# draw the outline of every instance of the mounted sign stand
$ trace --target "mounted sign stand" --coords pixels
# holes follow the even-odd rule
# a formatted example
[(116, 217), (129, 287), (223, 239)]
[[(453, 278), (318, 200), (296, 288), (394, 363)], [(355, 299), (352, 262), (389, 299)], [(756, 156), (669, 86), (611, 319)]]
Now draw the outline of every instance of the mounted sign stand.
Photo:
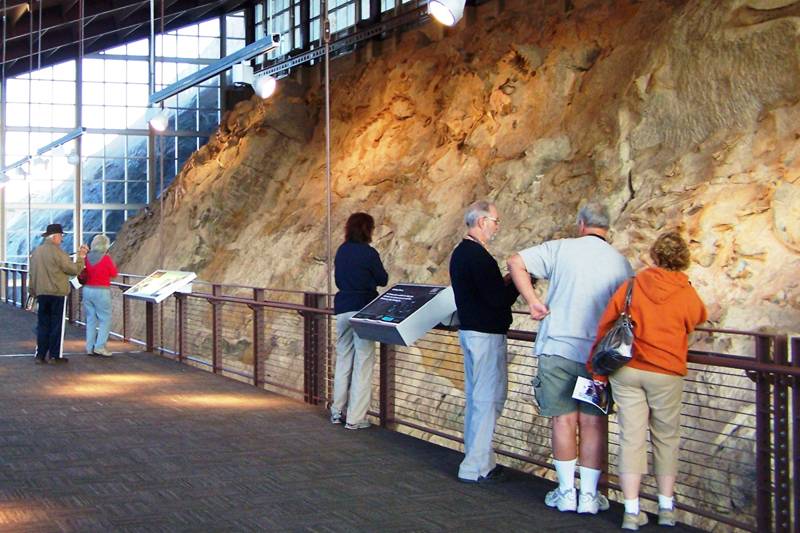
[(123, 294), (124, 296), (142, 300), (154, 303), (159, 303), (167, 298), (176, 292), (187, 293), (191, 293), (191, 282), (197, 277), (196, 273), (192, 272), (161, 270), (157, 270), (135, 285), (126, 290)]
[(438, 324), (449, 326), (457, 324), (455, 299), (452, 287), (417, 284), (397, 284), (375, 299), (350, 319), (350, 323), (359, 337), (389, 344), (409, 346)]

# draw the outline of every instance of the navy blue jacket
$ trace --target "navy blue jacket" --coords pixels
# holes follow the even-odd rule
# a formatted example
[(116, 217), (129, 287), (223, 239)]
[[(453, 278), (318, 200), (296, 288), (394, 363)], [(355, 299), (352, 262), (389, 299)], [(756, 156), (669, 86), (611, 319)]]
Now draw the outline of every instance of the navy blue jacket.
[(388, 282), (388, 275), (384, 268), (379, 255), (377, 251), (367, 244), (350, 241), (346, 241), (338, 248), (335, 258), (335, 282), (339, 292), (335, 295), (334, 304), (334, 310), (336, 314), (357, 311), (378, 296), (376, 286), (385, 286)]
[(511, 306), (519, 295), (514, 283), (506, 284), (495, 260), (487, 250), (478, 243), (465, 238), (454, 250), (450, 262), (450, 274), (460, 325), (458, 329), (497, 334), (506, 334), (512, 322)]

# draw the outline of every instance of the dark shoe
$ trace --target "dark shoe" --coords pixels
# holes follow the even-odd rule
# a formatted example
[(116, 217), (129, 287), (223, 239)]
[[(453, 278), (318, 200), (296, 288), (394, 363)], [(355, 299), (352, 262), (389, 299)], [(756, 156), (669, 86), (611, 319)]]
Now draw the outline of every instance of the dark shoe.
[(48, 362), (46, 359), (36, 356), (35, 359), (35, 364), (41, 365), (45, 365), (49, 363)]
[(480, 476), (475, 480), (459, 477), (458, 480), (463, 483), (474, 484), (492, 484), (501, 482), (505, 480), (505, 471), (503, 465), (497, 465), (485, 476)]
[(58, 358), (51, 358), (51, 362), (57, 364), (66, 363), (70, 360), (66, 357), (60, 357)]

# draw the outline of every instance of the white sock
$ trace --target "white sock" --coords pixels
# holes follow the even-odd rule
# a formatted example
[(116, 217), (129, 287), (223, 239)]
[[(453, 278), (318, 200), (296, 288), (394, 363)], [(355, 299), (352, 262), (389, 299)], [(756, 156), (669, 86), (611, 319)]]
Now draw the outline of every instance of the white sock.
[(595, 494), (597, 491), (598, 482), (601, 474), (601, 470), (581, 466), (579, 467), (580, 475), (580, 488), (581, 494), (591, 493)]
[(574, 490), (574, 485), (575, 469), (577, 461), (577, 458), (569, 461), (564, 461), (554, 460), (555, 467), (559, 483), (559, 490), (563, 492), (569, 490)]
[(639, 511), (639, 498), (630, 500), (626, 499), (624, 501), (625, 513), (634, 514), (638, 515)]
[(659, 494), (658, 495), (658, 504), (660, 509), (673, 509), (674, 503), (674, 497), (669, 497)]

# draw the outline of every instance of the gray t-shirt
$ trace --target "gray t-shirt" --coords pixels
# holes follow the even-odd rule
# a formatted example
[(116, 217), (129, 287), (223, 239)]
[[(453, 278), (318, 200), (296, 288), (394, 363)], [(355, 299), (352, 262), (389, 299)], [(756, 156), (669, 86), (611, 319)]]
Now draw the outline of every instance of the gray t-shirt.
[(545, 302), (551, 313), (541, 321), (534, 350), (535, 354), (558, 355), (574, 361), (585, 363), (595, 339), (598, 322), (609, 300), (619, 285), (632, 276), (633, 272), (627, 259), (601, 238), (589, 235), (578, 238), (549, 241), (519, 252), (529, 273), (536, 278), (549, 280), (549, 286)]

